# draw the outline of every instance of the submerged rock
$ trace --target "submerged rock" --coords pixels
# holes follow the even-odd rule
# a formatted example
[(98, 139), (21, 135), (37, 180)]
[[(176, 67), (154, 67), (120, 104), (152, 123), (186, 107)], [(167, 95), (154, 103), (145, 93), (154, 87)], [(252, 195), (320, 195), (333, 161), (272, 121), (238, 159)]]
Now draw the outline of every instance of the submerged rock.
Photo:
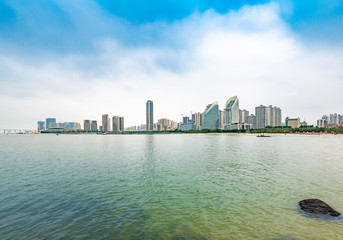
[(302, 210), (309, 213), (319, 215), (327, 215), (336, 217), (341, 215), (340, 214), (340, 213), (335, 210), (329, 206), (329, 205), (322, 201), (318, 199), (306, 199), (299, 202), (299, 205)]

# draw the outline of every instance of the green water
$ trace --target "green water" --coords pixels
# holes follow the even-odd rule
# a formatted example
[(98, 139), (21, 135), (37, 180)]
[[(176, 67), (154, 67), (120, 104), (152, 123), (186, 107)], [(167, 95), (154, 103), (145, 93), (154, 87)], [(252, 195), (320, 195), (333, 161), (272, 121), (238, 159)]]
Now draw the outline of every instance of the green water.
[(270, 138), (259, 138), (247, 135), (208, 134), (186, 135), (169, 135), (0, 135), (0, 239), (343, 239), (343, 220), (332, 221), (304, 217), (297, 209), (297, 202), (306, 198), (320, 198), (339, 211), (343, 212), (343, 137), (309, 136), (274, 136)]

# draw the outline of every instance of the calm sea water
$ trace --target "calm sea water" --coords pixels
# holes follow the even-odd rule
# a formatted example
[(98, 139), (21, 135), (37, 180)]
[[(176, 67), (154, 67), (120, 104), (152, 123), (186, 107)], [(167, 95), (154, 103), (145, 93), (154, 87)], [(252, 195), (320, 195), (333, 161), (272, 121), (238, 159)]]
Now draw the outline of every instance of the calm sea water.
[(274, 136), (270, 138), (258, 138), (246, 135), (207, 134), (187, 135), (174, 135), (0, 135), (0, 239), (343, 239), (343, 220), (329, 221), (304, 217), (297, 211), (297, 202), (306, 198), (320, 198), (339, 211), (343, 212), (343, 137), (307, 136)]

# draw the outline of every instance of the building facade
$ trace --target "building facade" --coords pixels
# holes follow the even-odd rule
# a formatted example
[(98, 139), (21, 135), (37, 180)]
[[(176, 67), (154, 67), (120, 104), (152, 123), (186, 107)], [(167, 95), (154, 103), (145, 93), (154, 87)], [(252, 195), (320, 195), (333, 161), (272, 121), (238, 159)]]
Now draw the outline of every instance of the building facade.
[(207, 105), (203, 113), (203, 124), (202, 129), (215, 129), (219, 128), (219, 109), (218, 102), (214, 102), (214, 103)]
[(151, 131), (154, 129), (154, 122), (153, 117), (154, 113), (153, 108), (153, 101), (149, 100), (148, 100), (146, 104), (146, 130)]

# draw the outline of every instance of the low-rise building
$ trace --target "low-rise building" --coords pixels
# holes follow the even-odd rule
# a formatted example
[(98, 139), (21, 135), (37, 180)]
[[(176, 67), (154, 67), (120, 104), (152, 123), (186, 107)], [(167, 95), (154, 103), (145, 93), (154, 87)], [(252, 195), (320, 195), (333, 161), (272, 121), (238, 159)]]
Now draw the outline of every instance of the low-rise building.
[(291, 118), (287, 117), (285, 120), (286, 126), (291, 126), (293, 128), (299, 128), (301, 126), (300, 119), (301, 118)]
[(328, 122), (326, 121), (328, 120), (326, 120), (322, 118), (322, 119), (317, 120), (317, 127), (327, 127)]
[(196, 129), (196, 125), (195, 127), (194, 123), (190, 122), (188, 123), (184, 123), (180, 124), (179, 129), (182, 131), (194, 130)]

